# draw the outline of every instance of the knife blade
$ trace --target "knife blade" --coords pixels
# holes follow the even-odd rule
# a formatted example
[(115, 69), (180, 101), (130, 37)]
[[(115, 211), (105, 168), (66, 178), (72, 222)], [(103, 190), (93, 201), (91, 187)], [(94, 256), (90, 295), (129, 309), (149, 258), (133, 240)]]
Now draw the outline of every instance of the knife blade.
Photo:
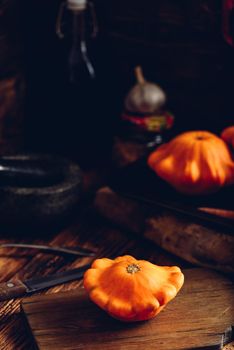
[(64, 254), (80, 256), (95, 256), (95, 252), (91, 250), (81, 247), (76, 246), (74, 247), (61, 246), (61, 247), (41, 245), (35, 244), (13, 243), (3, 243), (1, 244), (0, 245), (0, 249), (3, 248), (11, 248), (11, 247), (27, 249), (36, 249), (41, 250), (47, 253)]
[(224, 221), (222, 217), (219, 217), (204, 211), (195, 209), (188, 205), (186, 206), (180, 203), (175, 203), (171, 202), (161, 199), (156, 199), (148, 197), (144, 197), (140, 195), (122, 191), (115, 188), (113, 188), (119, 195), (130, 199), (140, 203), (145, 204), (149, 208), (153, 209), (158, 208), (162, 208), (172, 212), (176, 214), (181, 214), (188, 218), (194, 219), (198, 222), (216, 229), (219, 228), (228, 235), (232, 236), (234, 235), (233, 228), (233, 221), (227, 219)]
[(21, 297), (27, 295), (37, 292), (41, 290), (78, 279), (82, 278), (85, 271), (90, 268), (91, 264), (87, 264), (78, 268), (69, 270), (64, 272), (53, 274), (48, 276), (29, 279), (24, 281), (18, 280), (9, 280), (8, 282), (0, 283), (0, 302), (15, 298)]

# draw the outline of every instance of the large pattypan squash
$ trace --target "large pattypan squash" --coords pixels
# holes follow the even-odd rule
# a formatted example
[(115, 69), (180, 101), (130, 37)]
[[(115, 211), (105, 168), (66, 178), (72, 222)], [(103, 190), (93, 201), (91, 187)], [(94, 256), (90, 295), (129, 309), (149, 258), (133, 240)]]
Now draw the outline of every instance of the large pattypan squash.
[(222, 186), (234, 183), (234, 162), (232, 161), (230, 152), (227, 146), (223, 140), (210, 132), (202, 131), (192, 131), (181, 134), (165, 144), (156, 149), (148, 158), (148, 165), (163, 179), (173, 186), (177, 190), (183, 193), (190, 194), (204, 194), (214, 192)]
[(234, 126), (230, 126), (226, 128), (222, 131), (221, 136), (221, 138), (228, 144), (232, 146), (234, 150)]
[(182, 286), (184, 281), (184, 277), (179, 267), (170, 267), (158, 266), (144, 260), (137, 260), (131, 256), (125, 255), (112, 260), (107, 258), (98, 259), (93, 262), (91, 269), (87, 270), (84, 276), (84, 286), (93, 302), (103, 309), (113, 317), (123, 321), (138, 321), (150, 319), (160, 312), (170, 300), (174, 298)]

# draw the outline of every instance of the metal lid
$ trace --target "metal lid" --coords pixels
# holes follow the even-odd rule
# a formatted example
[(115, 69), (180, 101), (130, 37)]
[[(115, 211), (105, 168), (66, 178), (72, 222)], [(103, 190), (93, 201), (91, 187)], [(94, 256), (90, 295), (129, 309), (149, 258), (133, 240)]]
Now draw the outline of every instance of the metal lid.
[(87, 0), (67, 0), (67, 5), (68, 9), (69, 9), (73, 11), (80, 10), (84, 10), (86, 8), (87, 4)]

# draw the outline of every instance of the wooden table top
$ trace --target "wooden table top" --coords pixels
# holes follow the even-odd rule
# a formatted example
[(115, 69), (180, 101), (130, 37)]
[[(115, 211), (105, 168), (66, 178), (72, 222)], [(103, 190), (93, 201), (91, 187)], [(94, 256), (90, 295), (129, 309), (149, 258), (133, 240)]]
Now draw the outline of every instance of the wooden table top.
[[(66, 228), (49, 234), (41, 233), (36, 235), (25, 233), (17, 234), (9, 234), (0, 233), (0, 243), (21, 242), (27, 243), (74, 246), (78, 245), (86, 248), (95, 249), (97, 252), (97, 257), (113, 257), (124, 254), (129, 254), (141, 259), (147, 259), (157, 264), (172, 265), (177, 264), (182, 267), (190, 267), (187, 263), (164, 251), (147, 240), (133, 236), (110, 225), (94, 211), (90, 201), (80, 208), (72, 221)], [(41, 275), (42, 276), (80, 266), (91, 261), (90, 258), (65, 257), (42, 253), (34, 250), (26, 250), (11, 248), (0, 250), (0, 282), (6, 281), (14, 277), (22, 279), (26, 279)], [(20, 299), (3, 302), (0, 305), (0, 343), (3, 350), (31, 350), (32, 346), (20, 313)], [(81, 285), (83, 281), (76, 281), (45, 290), (43, 294), (55, 293), (75, 289)]]

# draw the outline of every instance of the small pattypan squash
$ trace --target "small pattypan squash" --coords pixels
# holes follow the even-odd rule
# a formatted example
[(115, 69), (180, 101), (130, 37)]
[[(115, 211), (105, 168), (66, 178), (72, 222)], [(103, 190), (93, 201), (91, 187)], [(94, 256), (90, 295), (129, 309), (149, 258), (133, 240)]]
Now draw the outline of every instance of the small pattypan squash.
[(222, 131), (221, 136), (221, 138), (228, 144), (232, 146), (233, 150), (234, 148), (234, 126), (230, 126), (226, 128)]
[(155, 151), (151, 153), (148, 159), (148, 165), (163, 179), (180, 192), (187, 194), (192, 194), (197, 195), (210, 193), (216, 191), (223, 186), (233, 184), (234, 182), (234, 163), (231, 157), (230, 151), (225, 143), (222, 139), (211, 133), (206, 131), (191, 131), (180, 134), (169, 142), (158, 147)]
[(184, 276), (179, 267), (158, 266), (144, 260), (137, 260), (131, 256), (125, 255), (112, 260), (107, 258), (98, 259), (94, 261), (90, 269), (85, 272), (84, 279), (84, 287), (88, 292), (91, 300), (113, 317), (122, 321), (140, 321), (152, 318), (160, 312), (170, 300), (174, 298), (182, 286), (184, 281)]

